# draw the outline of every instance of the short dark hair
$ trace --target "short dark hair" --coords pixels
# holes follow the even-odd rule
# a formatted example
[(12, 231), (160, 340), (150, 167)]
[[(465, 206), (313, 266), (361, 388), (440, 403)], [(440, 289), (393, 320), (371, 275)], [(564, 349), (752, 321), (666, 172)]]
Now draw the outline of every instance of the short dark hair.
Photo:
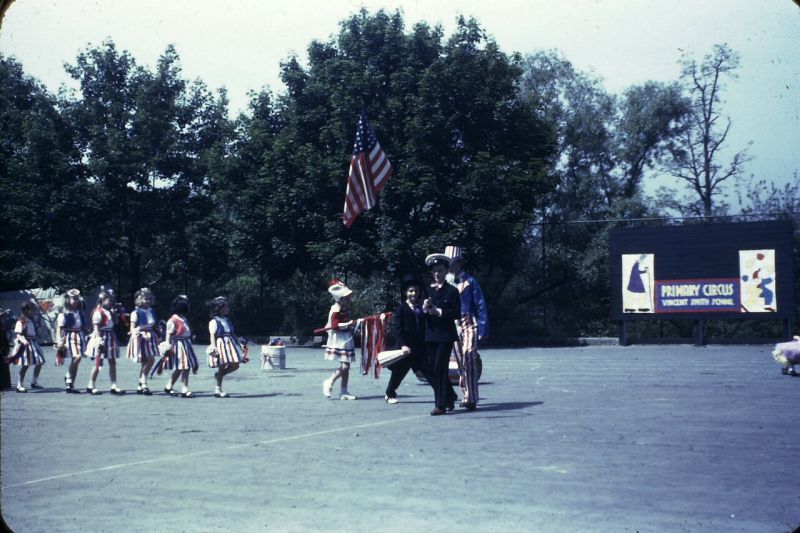
[(20, 309), (23, 313), (26, 313), (26, 311), (35, 310), (37, 306), (32, 300), (27, 300), (21, 304)]
[(222, 307), (228, 304), (227, 300), (223, 297), (220, 296), (213, 299), (209, 304), (210, 308), (210, 315), (212, 318), (219, 315), (220, 310), (221, 311)]
[(172, 305), (172, 310), (174, 314), (183, 315), (188, 314), (189, 308), (189, 301), (187, 297), (183, 295), (179, 295), (173, 300)]

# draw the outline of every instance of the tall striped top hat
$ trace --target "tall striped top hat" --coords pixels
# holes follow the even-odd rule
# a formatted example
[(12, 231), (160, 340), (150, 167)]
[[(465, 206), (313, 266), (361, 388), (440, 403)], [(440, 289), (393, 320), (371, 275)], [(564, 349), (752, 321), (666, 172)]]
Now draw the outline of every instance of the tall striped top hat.
[(455, 260), (463, 260), (462, 252), (461, 247), (455, 246), (449, 245), (451, 246), (446, 246), (444, 254), (452, 261)]

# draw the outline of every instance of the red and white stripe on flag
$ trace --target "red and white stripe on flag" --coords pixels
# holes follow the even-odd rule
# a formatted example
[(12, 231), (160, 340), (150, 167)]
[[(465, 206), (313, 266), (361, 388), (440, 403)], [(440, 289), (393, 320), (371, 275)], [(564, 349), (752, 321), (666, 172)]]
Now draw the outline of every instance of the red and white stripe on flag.
[(359, 122), (348, 176), (343, 218), (343, 222), (349, 228), (360, 213), (373, 207), (377, 199), (377, 195), (387, 182), (393, 173), (393, 167), (380, 145), (367, 120), (366, 114), (362, 111)]

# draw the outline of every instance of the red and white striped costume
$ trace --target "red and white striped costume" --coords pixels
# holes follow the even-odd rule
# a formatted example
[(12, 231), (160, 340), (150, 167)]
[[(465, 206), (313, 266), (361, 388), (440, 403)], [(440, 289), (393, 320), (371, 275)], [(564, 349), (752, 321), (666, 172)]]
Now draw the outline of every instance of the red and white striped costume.
[[(104, 359), (115, 359), (119, 358), (119, 344), (114, 329), (114, 316), (111, 311), (101, 306), (97, 306), (92, 315), (92, 324), (99, 327), (99, 343), (96, 339), (93, 331), (87, 342), (87, 348), (85, 354), (91, 358), (96, 360), (96, 366), (101, 368)], [(105, 350), (101, 350), (100, 346), (104, 346)]]
[(42, 351), (36, 339), (36, 330), (33, 322), (25, 317), (21, 317), (16, 323), (14, 328), (15, 336), (15, 345), (11, 353), (16, 353), (18, 346), (21, 344), (25, 346), (19, 357), (12, 361), (15, 366), (33, 366), (45, 364), (45, 359)]
[(83, 313), (79, 311), (72, 311), (66, 310), (57, 316), (57, 325), (61, 333), (61, 339), (66, 348), (66, 352), (65, 357), (70, 357), (78, 359), (82, 357), (86, 348), (86, 337), (84, 332)]
[(209, 323), (209, 331), (214, 343), (215, 351), (208, 354), (208, 366), (212, 368), (225, 367), (234, 364), (244, 362), (244, 353), (243, 349), (235, 335), (232, 324), (228, 318), (223, 316), (215, 316)]
[(130, 316), (131, 324), (131, 328), (136, 328), (127, 345), (127, 358), (140, 363), (149, 359), (155, 359), (158, 355), (158, 345), (159, 341), (157, 332), (155, 328), (157, 322), (155, 312), (149, 308), (145, 309), (137, 306), (134, 311)]
[(183, 370), (190, 369), (195, 373), (198, 368), (198, 361), (191, 340), (191, 332), (188, 321), (183, 317), (175, 314), (166, 322), (167, 334), (171, 336), (171, 345), (173, 353), (166, 363), (167, 369), (179, 369)]
[(355, 359), (355, 347), (353, 330), (353, 326), (344, 326), (344, 324), (350, 321), (346, 311), (342, 310), (340, 304), (336, 303), (331, 306), (329, 313), (327, 322), (325, 327), (328, 329), (328, 338), (325, 347), (325, 359), (349, 363)]

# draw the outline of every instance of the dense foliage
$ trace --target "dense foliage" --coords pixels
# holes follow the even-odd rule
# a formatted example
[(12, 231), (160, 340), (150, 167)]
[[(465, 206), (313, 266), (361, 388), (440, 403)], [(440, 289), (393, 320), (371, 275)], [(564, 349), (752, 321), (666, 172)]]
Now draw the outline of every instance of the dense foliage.
[[(604, 92), (600, 81), (576, 71), (566, 59), (550, 51), (522, 57), (503, 53), (474, 20), (459, 20), (456, 32), (446, 39), (441, 28), (420, 23), (407, 31), (401, 14), (362, 12), (342, 22), (337, 37), (308, 45), (306, 67), (294, 56), (282, 63), (283, 93), (265, 89), (252, 95), (248, 112), (230, 119), (226, 94), (182, 78), (178, 53), (170, 45), (151, 71), (109, 41), (81, 53), (66, 69), (80, 88), (54, 96), (27, 75), (13, 58), (0, 56), (0, 192), (2, 199), (0, 289), (113, 285), (127, 304), (139, 286), (152, 286), (164, 315), (174, 294), (190, 294), (195, 320), (205, 316), (204, 302), (218, 294), (228, 294), (239, 331), (250, 334), (306, 334), (323, 322), (329, 302), (325, 288), (330, 277), (342, 277), (357, 290), (356, 313), (385, 311), (398, 299), (398, 280), (404, 273), (419, 273), (424, 256), (455, 243), (466, 249), (468, 268), (485, 287), (496, 335), (553, 335), (606, 334), (614, 330), (608, 318), (607, 231), (621, 221), (657, 216), (660, 207), (642, 193), (643, 181), (663, 169), (684, 167), (696, 98), (679, 84), (647, 83), (615, 96)], [(361, 215), (351, 229), (341, 222), (346, 176), (358, 116), (364, 109), (396, 170), (375, 208)], [(796, 187), (764, 197), (751, 191), (747, 198), (775, 209), (796, 210)], [(708, 73), (687, 62), (686, 73), (698, 85)], [(712, 212), (713, 191), (705, 191), (701, 203)]]

